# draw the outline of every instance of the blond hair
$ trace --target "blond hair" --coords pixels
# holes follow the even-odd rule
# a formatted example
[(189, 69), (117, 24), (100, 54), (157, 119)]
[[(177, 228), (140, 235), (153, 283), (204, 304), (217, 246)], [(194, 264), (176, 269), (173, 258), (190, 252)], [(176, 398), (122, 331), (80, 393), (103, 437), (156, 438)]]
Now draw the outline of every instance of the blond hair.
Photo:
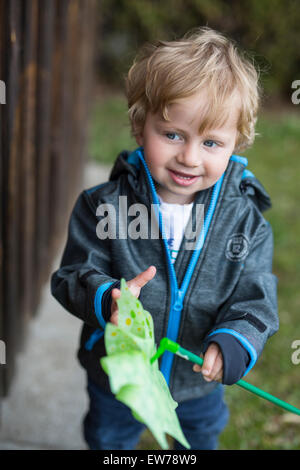
[(158, 41), (152, 44), (146, 44), (138, 54), (128, 73), (126, 80), (126, 90), (132, 134), (136, 136), (142, 132), (148, 111), (161, 114), (165, 120), (169, 120), (168, 115), (168, 105), (179, 99), (190, 96), (204, 90), (207, 98), (207, 105), (204, 111), (204, 118), (199, 132), (224, 124), (232, 109), (230, 103), (238, 91), (240, 104), (240, 111), (237, 126), (238, 134), (235, 151), (245, 149), (253, 143), (255, 136), (255, 126), (259, 104), (260, 90), (258, 80), (258, 74), (252, 60), (248, 58), (245, 52), (239, 51), (235, 43), (222, 34), (207, 27), (202, 27), (191, 31), (181, 39), (173, 41)]

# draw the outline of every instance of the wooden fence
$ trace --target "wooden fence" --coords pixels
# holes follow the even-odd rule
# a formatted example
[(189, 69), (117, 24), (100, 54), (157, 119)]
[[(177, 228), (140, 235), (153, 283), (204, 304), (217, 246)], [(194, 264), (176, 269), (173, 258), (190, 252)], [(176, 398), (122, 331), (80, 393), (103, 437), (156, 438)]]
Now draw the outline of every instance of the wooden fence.
[(85, 156), (86, 128), (92, 84), (93, 68), (93, 54), (96, 8), (96, 0), (0, 0), (0, 80), (6, 84), (6, 104), (0, 104), (0, 190), (1, 194), (0, 227), (0, 340), (5, 343), (5, 364), (0, 364), (0, 397), (8, 393), (15, 368), (16, 355), (22, 351), (28, 322), (37, 311), (42, 287), (49, 278), (52, 262), (59, 246), (66, 227), (68, 216), (80, 183)]

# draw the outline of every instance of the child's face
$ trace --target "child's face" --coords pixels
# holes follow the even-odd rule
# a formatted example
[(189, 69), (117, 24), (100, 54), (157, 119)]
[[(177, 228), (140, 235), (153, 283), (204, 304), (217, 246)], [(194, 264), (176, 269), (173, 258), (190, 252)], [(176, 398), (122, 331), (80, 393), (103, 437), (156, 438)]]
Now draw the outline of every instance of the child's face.
[(221, 176), (225, 170), (234, 149), (237, 136), (238, 102), (238, 97), (232, 101), (232, 111), (225, 125), (215, 129), (211, 129), (200, 136), (198, 132), (202, 120), (201, 109), (206, 103), (204, 94), (197, 94), (190, 97), (179, 100), (168, 108), (169, 121), (165, 121), (160, 115), (148, 112), (142, 133), (136, 138), (138, 145), (143, 146), (145, 158), (152, 175), (157, 184), (157, 192), (165, 202), (181, 204), (186, 204), (192, 202), (196, 192), (211, 187)]

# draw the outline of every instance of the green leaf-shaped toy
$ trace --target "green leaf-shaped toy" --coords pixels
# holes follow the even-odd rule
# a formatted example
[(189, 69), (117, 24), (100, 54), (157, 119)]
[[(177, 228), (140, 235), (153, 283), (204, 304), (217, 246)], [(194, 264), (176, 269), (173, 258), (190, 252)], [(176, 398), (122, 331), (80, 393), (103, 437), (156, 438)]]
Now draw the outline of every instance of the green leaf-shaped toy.
[(183, 434), (175, 411), (177, 404), (173, 399), (163, 375), (159, 370), (157, 360), (150, 364), (150, 360), (156, 353), (154, 334), (153, 321), (149, 312), (143, 309), (141, 302), (131, 293), (124, 279), (121, 279), (121, 297), (117, 300), (118, 308), (118, 326), (108, 322), (105, 329), (105, 344), (107, 356), (100, 359), (101, 365), (109, 377), (110, 386), (117, 399), (125, 404), (131, 409), (133, 416), (147, 426), (163, 449), (168, 449), (168, 444), (165, 434), (169, 434), (184, 446), (190, 448), (188, 443)]

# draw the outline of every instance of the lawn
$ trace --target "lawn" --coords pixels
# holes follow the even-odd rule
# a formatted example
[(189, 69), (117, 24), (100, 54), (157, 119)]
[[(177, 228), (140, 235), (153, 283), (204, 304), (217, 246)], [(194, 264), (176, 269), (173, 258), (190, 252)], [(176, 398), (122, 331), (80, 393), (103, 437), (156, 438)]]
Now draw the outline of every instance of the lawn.
[[(258, 121), (257, 130), (259, 134), (252, 148), (242, 154), (248, 158), (248, 167), (261, 181), (271, 196), (273, 207), (264, 214), (273, 227), (275, 247), (273, 271), (278, 276), (278, 302), (280, 322), (280, 330), (268, 342), (260, 359), (245, 380), (300, 408), (300, 365), (293, 364), (291, 357), (294, 351), (291, 346), (294, 340), (300, 340), (300, 324), (299, 320), (300, 302), (300, 291), (299, 287), (300, 271), (299, 255), (300, 251), (300, 212), (298, 207), (300, 190), (300, 114), (296, 108), (291, 112), (264, 112)], [(300, 449), (300, 417), (286, 412), (272, 404), (249, 393), (236, 386), (226, 387), (226, 399), (231, 412), (230, 421), (220, 440), (220, 449)], [(89, 154), (92, 159), (105, 164), (112, 164), (121, 149), (133, 149), (137, 146), (131, 137), (126, 112), (126, 102), (122, 95), (115, 94), (96, 100), (93, 106), (89, 142)], [(139, 448), (148, 449), (159, 448), (147, 430), (142, 438)]]

